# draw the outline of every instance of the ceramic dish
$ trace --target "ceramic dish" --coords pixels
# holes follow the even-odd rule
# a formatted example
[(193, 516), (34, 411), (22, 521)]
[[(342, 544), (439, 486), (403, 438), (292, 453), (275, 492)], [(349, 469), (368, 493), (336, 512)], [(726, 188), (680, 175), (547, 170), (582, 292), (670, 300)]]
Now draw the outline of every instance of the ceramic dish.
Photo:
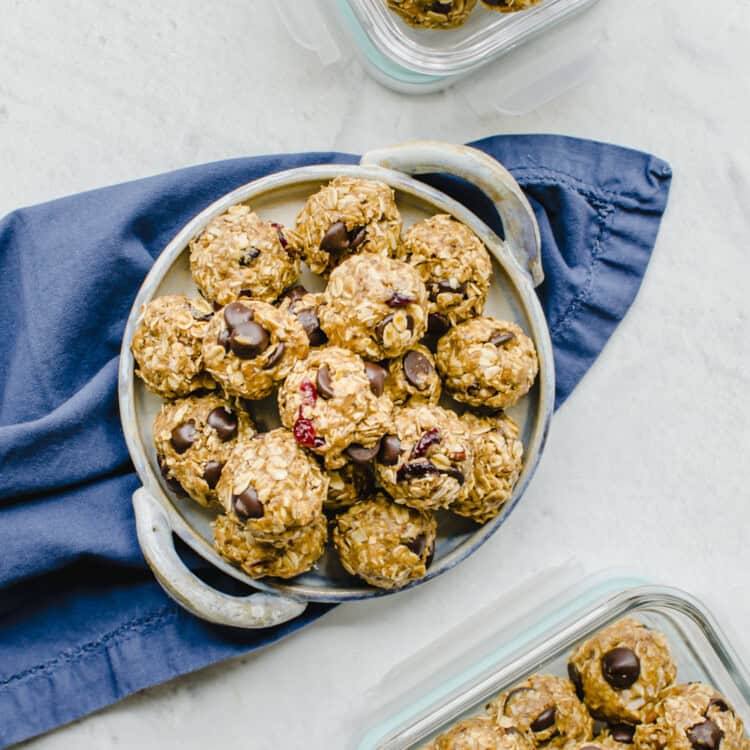
[[(264, 218), (291, 225), (305, 198), (334, 177), (344, 175), (384, 181), (394, 189), (406, 225), (437, 212), (449, 213), (470, 227), (483, 241), (493, 255), (494, 277), (486, 309), (489, 315), (517, 321), (536, 344), (541, 371), (531, 393), (509, 412), (519, 424), (525, 449), (524, 468), (511, 499), (498, 517), (482, 526), (455, 517), (441, 517), (435, 559), (425, 577), (406, 586), (413, 586), (442, 574), (467, 557), (499, 529), (523, 493), (534, 472), (543, 448), (554, 404), (554, 371), (552, 349), (545, 319), (533, 287), (542, 281), (539, 234), (532, 209), (512, 176), (494, 160), (475, 149), (431, 142), (420, 142), (369, 153), (356, 165), (324, 165), (300, 168), (269, 175), (225, 195), (194, 218), (172, 240), (154, 264), (137, 295), (125, 330), (119, 372), (119, 395), (122, 424), (131, 457), (143, 485), (133, 497), (139, 541), (145, 557), (164, 589), (185, 608), (204, 619), (238, 627), (266, 627), (299, 615), (309, 601), (338, 602), (382, 596), (390, 592), (372, 588), (345, 573), (334, 553), (327, 553), (312, 571), (286, 582), (273, 579), (254, 580), (221, 558), (212, 546), (211, 522), (216, 514), (168, 491), (158, 469), (150, 430), (161, 400), (146, 391), (134, 374), (130, 344), (141, 307), (158, 295), (180, 293), (198, 295), (189, 272), (187, 244), (216, 216), (235, 203), (247, 201)], [(477, 184), (494, 203), (503, 222), (505, 241), (500, 238), (463, 205), (409, 175), (440, 172), (456, 175)], [(214, 566), (260, 591), (248, 597), (230, 597), (211, 588), (188, 571), (174, 550), (173, 532)], [(312, 288), (320, 288), (321, 282), (307, 273), (302, 282)]]

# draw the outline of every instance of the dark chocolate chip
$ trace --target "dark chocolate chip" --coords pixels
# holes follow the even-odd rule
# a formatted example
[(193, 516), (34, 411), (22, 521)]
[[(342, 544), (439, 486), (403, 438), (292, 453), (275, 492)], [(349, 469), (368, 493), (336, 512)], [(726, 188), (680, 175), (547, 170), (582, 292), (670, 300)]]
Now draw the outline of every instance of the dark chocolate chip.
[(583, 700), (584, 696), (582, 678), (578, 669), (571, 661), (567, 667), (568, 675), (575, 688), (579, 700)]
[(638, 656), (629, 648), (619, 647), (611, 650), (602, 657), (602, 674), (609, 685), (616, 689), (624, 689), (633, 685), (640, 676), (641, 665)]
[(416, 302), (416, 298), (399, 292), (393, 292), (393, 293), (386, 303), (389, 307), (396, 308), (401, 308)]
[(429, 359), (420, 352), (416, 351), (410, 351), (403, 357), (403, 369), (406, 380), (413, 386), (419, 390), (424, 390), (429, 384), (429, 380), (434, 373), (434, 369)]
[(233, 509), (240, 521), (244, 522), (250, 519), (255, 519), (263, 517), (264, 513), (264, 509), (262, 504), (259, 500), (256, 490), (249, 486), (246, 490), (239, 495), (233, 495), (232, 500)]
[(245, 251), (239, 260), (239, 266), (246, 267), (252, 264), (253, 261), (260, 255), (260, 251), (256, 247), (251, 247)]
[(355, 464), (364, 465), (373, 461), (378, 454), (380, 447), (380, 441), (373, 446), (369, 447), (365, 447), (358, 444), (352, 444), (344, 451), (347, 455)]
[(223, 347), (225, 351), (229, 351), (230, 347), (230, 339), (231, 333), (229, 329), (223, 329), (218, 335), (217, 339), (217, 343)]
[(706, 712), (708, 712), (712, 707), (716, 707), (720, 712), (726, 712), (731, 710), (728, 704), (723, 698), (718, 697), (712, 699), (707, 707)]
[(242, 359), (253, 359), (263, 352), (268, 347), (269, 341), (269, 337), (267, 332), (260, 325), (253, 321), (248, 321), (238, 325), (233, 329), (230, 339), (230, 346), (234, 354)]
[(538, 715), (530, 725), (531, 730), (536, 733), (545, 731), (555, 724), (556, 714), (556, 706), (553, 706), (545, 710)]
[(412, 331), (414, 330), (414, 320), (412, 316), (407, 314), (406, 319), (407, 330)]
[(375, 332), (378, 338), (382, 342), (384, 330), (392, 321), (394, 317), (394, 314), (390, 313), (383, 318), (375, 327)]
[(231, 330), (240, 325), (247, 322), (252, 321), (254, 317), (253, 310), (239, 302), (232, 302), (224, 308), (224, 317), (227, 327)]
[(224, 407), (217, 407), (208, 415), (207, 424), (215, 429), (221, 441), (225, 442), (232, 439), (237, 435), (238, 427), (238, 422), (236, 416), (229, 410)]
[(264, 369), (271, 369), (279, 363), (283, 357), (285, 352), (285, 346), (284, 342), (279, 342), (271, 352), (268, 357), (268, 360), (264, 366)]
[(466, 282), (459, 285), (453, 283), (451, 280), (443, 279), (430, 285), (430, 300), (435, 301), (439, 294), (445, 293), (466, 295)]
[(422, 558), (421, 557), (425, 550), (427, 540), (425, 534), (421, 533), (415, 538), (409, 541), (405, 546), (418, 557)]
[(440, 473), (446, 474), (456, 480), (460, 484), (458, 485), (463, 485), (465, 481), (465, 477), (462, 471), (453, 467), (445, 469), (439, 469)]
[(509, 704), (516, 695), (526, 692), (529, 692), (533, 689), (526, 687), (519, 687), (510, 691), (507, 695), (504, 702), (503, 707), (503, 715), (508, 716), (507, 710)]
[(431, 11), (436, 13), (448, 15), (451, 11), (453, 6), (451, 1), (446, 2), (439, 0), (435, 0), (431, 7)]
[(362, 226), (363, 227), (355, 227), (348, 233), (350, 238), (350, 245), (351, 249), (357, 249), (365, 241), (367, 232), (366, 227)]
[(178, 426), (172, 430), (171, 437), (171, 443), (175, 451), (179, 454), (185, 453), (192, 445), (196, 441), (197, 434), (194, 420), (190, 420)]
[(401, 448), (400, 439), (395, 435), (386, 435), (381, 442), (381, 448), (378, 456), (378, 460), (382, 465), (391, 466), (397, 464), (400, 456)]
[(450, 329), (451, 325), (449, 319), (445, 316), (439, 313), (430, 313), (428, 317), (428, 334), (432, 336), (439, 337), (445, 334)]
[(636, 727), (623, 723), (615, 723), (609, 725), (610, 734), (615, 741), (624, 744), (632, 744)]
[(208, 461), (204, 467), (203, 478), (211, 490), (215, 488), (220, 478), (223, 467), (222, 463), (215, 461)]
[(289, 299), (292, 304), (305, 296), (309, 293), (307, 289), (302, 285), (298, 284), (287, 289), (281, 296), (282, 299)]
[(307, 334), (309, 342), (311, 346), (320, 346), (326, 343), (328, 339), (325, 333), (321, 329), (319, 320), (314, 310), (302, 310), (297, 315), (297, 319)]
[(160, 457), (158, 461), (160, 472), (168, 487), (174, 492), (181, 495), (186, 495), (185, 491), (179, 481), (170, 475), (170, 470)]
[(253, 294), (252, 289), (248, 288), (244, 288), (239, 291), (238, 297), (243, 297), (252, 298)]
[(718, 750), (724, 735), (723, 731), (713, 722), (708, 719), (702, 723), (695, 725), (687, 730), (687, 735), (692, 747), (698, 750)]
[(320, 244), (320, 249), (330, 253), (340, 253), (346, 251), (350, 246), (350, 242), (346, 226), (343, 222), (339, 221), (331, 225), (323, 237)]
[(335, 393), (331, 379), (329, 369), (327, 365), (324, 364), (319, 367), (316, 378), (316, 387), (319, 395), (325, 399), (329, 399), (335, 396)]
[(222, 305), (218, 303), (215, 299), (212, 303), (212, 305), (214, 312), (217, 312), (222, 309)]
[(383, 394), (385, 381), (387, 374), (385, 368), (375, 363), (365, 361), (365, 371), (370, 384), (370, 388), (373, 394), (379, 397)]
[(515, 334), (508, 332), (502, 332), (495, 335), (491, 338), (489, 343), (495, 346), (500, 346), (516, 338)]

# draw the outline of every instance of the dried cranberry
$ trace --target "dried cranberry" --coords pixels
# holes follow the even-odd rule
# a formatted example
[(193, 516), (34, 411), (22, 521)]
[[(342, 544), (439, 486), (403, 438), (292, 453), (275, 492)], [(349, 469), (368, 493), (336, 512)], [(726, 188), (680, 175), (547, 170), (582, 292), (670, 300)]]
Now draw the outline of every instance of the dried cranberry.
[(412, 451), (410, 458), (419, 458), (425, 455), (428, 449), (433, 445), (441, 442), (442, 439), (439, 428), (431, 428), (431, 429), (422, 434)]
[(273, 222), (271, 225), (276, 229), (282, 248), (286, 249), (288, 245), (288, 242), (283, 233), (283, 228), (280, 224)]
[(312, 421), (306, 417), (299, 416), (294, 425), (293, 432), (296, 442), (306, 447), (314, 447), (316, 442), (315, 430)]

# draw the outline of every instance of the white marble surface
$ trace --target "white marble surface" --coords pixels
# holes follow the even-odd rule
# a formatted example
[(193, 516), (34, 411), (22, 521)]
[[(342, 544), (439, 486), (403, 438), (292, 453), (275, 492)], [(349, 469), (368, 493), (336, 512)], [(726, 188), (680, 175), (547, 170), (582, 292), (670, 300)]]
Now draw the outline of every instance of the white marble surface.
[(397, 662), (527, 575), (574, 557), (588, 571), (624, 564), (657, 580), (686, 588), (710, 602), (750, 652), (750, 597), (747, 593), (750, 463), (749, 346), (750, 253), (748, 249), (750, 70), (750, 4), (745, 0), (605, 0), (582, 21), (580, 33), (600, 44), (601, 61), (586, 84), (521, 118), (477, 117), (464, 105), (461, 88), (423, 98), (406, 98), (381, 88), (353, 61), (323, 71), (315, 56), (290, 44), (269, 2), (240, 0), (206, 3), (199, 0), (0, 0), (0, 212), (68, 193), (209, 160), (274, 151), (333, 148), (351, 151), (426, 136), (458, 142), (498, 132), (550, 131), (619, 142), (656, 153), (672, 162), (675, 174), (670, 205), (647, 278), (633, 309), (577, 392), (555, 418), (546, 454), (531, 489), (500, 535), (456, 571), (409, 594), (340, 608), (302, 633), (273, 648), (145, 692), (103, 712), (31, 743), (35, 750), (77, 747), (207, 748), (346, 748), (344, 717), (359, 704), (361, 694)]

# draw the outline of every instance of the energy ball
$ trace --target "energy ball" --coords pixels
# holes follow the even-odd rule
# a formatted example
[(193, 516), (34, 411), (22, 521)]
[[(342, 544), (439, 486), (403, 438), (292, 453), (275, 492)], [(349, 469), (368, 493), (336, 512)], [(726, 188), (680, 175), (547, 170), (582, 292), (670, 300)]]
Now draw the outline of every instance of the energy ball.
[(691, 683), (672, 686), (663, 691), (656, 707), (655, 723), (639, 725), (635, 731), (634, 743), (637, 750), (726, 750), (749, 750), (750, 742), (745, 735), (743, 723), (723, 696), (713, 688), (701, 683)]
[(371, 496), (374, 489), (374, 485), (372, 473), (369, 467), (363, 466), (353, 463), (348, 463), (339, 469), (327, 471), (329, 481), (328, 494), (324, 504), (324, 509), (328, 511), (335, 511), (349, 507), (363, 499)]
[(391, 360), (388, 365), (388, 374), (385, 384), (385, 391), (395, 405), (426, 403), (437, 404), (440, 398), (442, 386), (432, 353), (424, 345), (416, 344), (403, 354)]
[(192, 396), (163, 404), (154, 421), (153, 433), (160, 469), (167, 483), (175, 489), (180, 488), (193, 499), (206, 507), (217, 502), (215, 490), (221, 476), (223, 468), (238, 442), (252, 438), (255, 433), (252, 421), (246, 413), (235, 409), (226, 399), (214, 394), (200, 396)]
[(320, 327), (318, 312), (322, 301), (323, 295), (319, 293), (311, 293), (303, 285), (297, 285), (284, 292), (278, 303), (279, 309), (295, 316), (307, 334), (310, 347), (318, 347), (327, 344), (327, 337)]
[(203, 343), (203, 356), (206, 368), (229, 395), (255, 400), (261, 399), (269, 395), (277, 384), (287, 376), (295, 362), (307, 355), (309, 348), (308, 338), (302, 326), (295, 317), (261, 301), (243, 299), (229, 304), (213, 316)]
[(568, 668), (570, 676), (594, 716), (616, 722), (636, 723), (653, 721), (654, 707), (661, 691), (673, 683), (676, 675), (676, 668), (665, 637), (661, 633), (651, 630), (632, 618), (625, 618), (604, 629), (578, 647), (571, 656)]
[(533, 746), (526, 736), (517, 729), (511, 726), (506, 728), (498, 726), (487, 716), (476, 716), (461, 721), (456, 724), (448, 731), (440, 735), (422, 750), (533, 750)]
[(319, 312), (321, 325), (333, 345), (347, 348), (373, 361), (399, 356), (413, 346), (424, 336), (427, 326), (427, 295), (425, 287), (417, 271), (407, 263), (389, 258), (369, 255), (358, 255), (345, 261), (333, 271), (323, 297), (323, 305)]
[(432, 514), (418, 511), (391, 503), (385, 496), (379, 496), (356, 504), (337, 517), (333, 535), (334, 544), (344, 567), (350, 574), (360, 577), (372, 586), (385, 589), (398, 588), (413, 580), (423, 578), (432, 560), (436, 536), (437, 524)]
[(523, 466), (523, 445), (519, 437), (519, 426), (509, 417), (501, 413), (490, 417), (480, 417), (468, 412), (460, 417), (470, 434), (474, 452), (473, 482), (465, 499), (452, 503), (449, 509), (456, 514), (470, 518), (479, 523), (483, 523), (498, 515), (505, 503), (510, 498)]
[(503, 13), (516, 12), (526, 10), (536, 5), (540, 4), (543, 0), (482, 0), (482, 4), (485, 8)]
[(279, 390), (278, 399), (281, 421), (294, 435), (298, 443), (322, 458), (327, 469), (337, 469), (352, 461), (361, 464), (370, 463), (378, 451), (381, 437), (391, 428), (392, 403), (383, 391), (385, 372), (382, 367), (365, 361), (348, 350), (335, 347), (312, 350), (306, 359), (297, 362)]
[(298, 446), (292, 434), (282, 427), (238, 444), (225, 466), (216, 489), (217, 498), (230, 518), (241, 523), (255, 541), (282, 547), (305, 535), (307, 527), (322, 515), (322, 506), (327, 494), (328, 481), (314, 459)]
[(500, 695), (487, 705), (488, 714), (497, 722), (505, 722), (509, 719), (521, 731), (529, 734), (535, 746), (562, 748), (574, 742), (584, 742), (591, 739), (593, 734), (593, 722), (586, 708), (578, 698), (571, 681), (557, 676), (536, 674), (529, 677), (511, 690)]
[(269, 576), (288, 579), (308, 571), (323, 554), (328, 534), (326, 519), (320, 515), (311, 523), (303, 528), (302, 532), (289, 544), (282, 548), (257, 541), (249, 531), (240, 523), (225, 515), (220, 515), (213, 524), (215, 549), (227, 560), (238, 566), (253, 579)]
[(489, 253), (481, 241), (468, 227), (446, 214), (440, 214), (416, 223), (404, 235), (397, 257), (408, 262), (418, 271), (426, 286), (429, 298), (430, 329), (443, 328), (483, 314), (491, 277), (492, 269)]
[(459, 324), (439, 340), (436, 357), (437, 367), (444, 380), (445, 389), (458, 401), (475, 407), (504, 408), (512, 406), (528, 393), (538, 373), (538, 361), (533, 343), (515, 323), (487, 317), (481, 317)]
[(272, 303), (283, 290), (295, 282), (300, 274), (299, 252), (301, 243), (294, 231), (261, 219), (243, 203), (229, 208), (225, 213), (213, 219), (199, 237), (190, 243), (190, 266), (194, 281), (205, 298), (224, 306), (241, 296)]
[(476, 0), (388, 0), (388, 7), (399, 15), (410, 25), (417, 27), (440, 29), (444, 29), (457, 27), (465, 23), (476, 4)]
[(394, 191), (384, 183), (341, 176), (334, 179), (309, 198), (297, 217), (296, 229), (302, 240), (304, 259), (313, 272), (324, 276), (350, 255), (362, 253), (383, 256), (393, 256), (399, 242), (402, 224), (401, 216), (396, 205)]
[(165, 398), (185, 396), (196, 390), (204, 388), (212, 389), (216, 386), (210, 375), (205, 371), (202, 353), (202, 342), (213, 314), (212, 306), (203, 299), (193, 299), (180, 295), (169, 295), (156, 298), (144, 306), (131, 343), (131, 350), (136, 363), (135, 374), (139, 376), (148, 390)]
[(393, 432), (383, 438), (376, 462), (376, 475), (380, 484), (396, 502), (421, 510), (445, 508), (466, 498), (473, 484), (473, 448), (468, 430), (454, 413), (435, 405), (417, 405), (394, 409)]

